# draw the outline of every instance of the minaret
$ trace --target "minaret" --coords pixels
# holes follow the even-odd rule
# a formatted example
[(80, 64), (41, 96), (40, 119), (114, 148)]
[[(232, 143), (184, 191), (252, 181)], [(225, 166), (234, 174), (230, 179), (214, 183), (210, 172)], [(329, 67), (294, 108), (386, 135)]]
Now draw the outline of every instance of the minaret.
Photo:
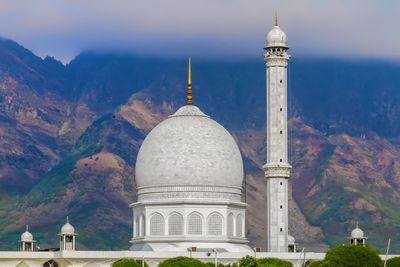
[(265, 175), (267, 182), (267, 252), (288, 252), (288, 179), (290, 175), (291, 167), (288, 161), (288, 141), (287, 118), (287, 71), (288, 61), (290, 57), (287, 53), (288, 49), (286, 42), (286, 34), (282, 31), (278, 25), (277, 15), (275, 15), (275, 23), (274, 28), (267, 34), (267, 45), (264, 49), (264, 59), (266, 63), (267, 93), (267, 162), (264, 166)]

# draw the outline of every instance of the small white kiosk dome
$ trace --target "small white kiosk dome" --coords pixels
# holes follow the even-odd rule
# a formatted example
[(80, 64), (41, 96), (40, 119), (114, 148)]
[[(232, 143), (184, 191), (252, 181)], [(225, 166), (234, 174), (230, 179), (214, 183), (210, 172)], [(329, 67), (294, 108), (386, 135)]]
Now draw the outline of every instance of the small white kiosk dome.
[(21, 242), (33, 242), (33, 235), (29, 232), (28, 228), (28, 224), (26, 227), (26, 231), (21, 235)]
[(61, 227), (61, 232), (59, 232), (63, 235), (73, 235), (75, 234), (75, 230), (73, 226), (67, 221), (67, 223), (63, 225), (62, 229)]
[(359, 227), (358, 221), (356, 224), (356, 228), (352, 230), (351, 235), (349, 238), (350, 239), (350, 243), (356, 245), (360, 244), (365, 245), (366, 243), (366, 239), (367, 239), (364, 234), (363, 229), (362, 231)]
[(352, 238), (364, 238), (364, 232), (357, 226), (356, 228), (352, 230), (351, 235)]

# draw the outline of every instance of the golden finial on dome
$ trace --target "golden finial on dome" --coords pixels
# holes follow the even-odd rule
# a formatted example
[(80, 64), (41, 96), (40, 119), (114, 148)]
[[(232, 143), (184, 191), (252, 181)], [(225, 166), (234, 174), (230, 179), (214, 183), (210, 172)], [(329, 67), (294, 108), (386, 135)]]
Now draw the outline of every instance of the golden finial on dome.
[(28, 224), (27, 226), (26, 224), (26, 232), (28, 232), (29, 228)]
[(69, 216), (67, 216), (66, 219), (66, 223), (69, 223)]
[(275, 12), (275, 21), (274, 26), (278, 26), (278, 16), (276, 10)]
[(187, 105), (191, 105), (193, 104), (192, 95), (191, 78), (191, 58), (189, 58), (188, 65), (188, 78), (187, 95)]

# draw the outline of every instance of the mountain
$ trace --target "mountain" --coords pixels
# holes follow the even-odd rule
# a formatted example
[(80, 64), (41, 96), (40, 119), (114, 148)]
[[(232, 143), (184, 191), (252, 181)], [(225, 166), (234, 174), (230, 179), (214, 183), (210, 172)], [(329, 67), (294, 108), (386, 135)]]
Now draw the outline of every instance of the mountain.
[[(66, 66), (51, 58), (41, 59), (14, 42), (0, 39), (0, 148), (2, 160), (0, 164), (0, 249), (13, 249), (26, 223), (30, 224), (32, 231), (40, 246), (57, 246), (57, 233), (68, 213), (79, 234), (78, 247), (90, 249), (126, 249), (131, 235), (131, 209), (127, 206), (136, 200), (134, 166), (140, 144), (150, 130), (185, 102), (186, 60), (170, 60), (140, 57), (121, 53), (82, 53)], [(293, 59), (289, 65), (290, 159), (292, 166), (290, 212), (290, 231), (307, 250), (323, 250), (332, 245), (344, 242), (357, 221), (369, 237), (368, 242), (383, 251), (388, 237), (393, 239), (393, 253), (400, 253), (400, 216), (397, 206), (400, 196), (400, 120), (400, 78), (397, 74), (400, 70), (400, 65), (387, 62), (326, 59), (317, 60)], [(233, 62), (204, 61), (193, 59), (194, 101), (203, 111), (228, 129), (237, 141), (243, 156), (246, 173), (245, 200), (249, 205), (248, 211), (247, 232), (251, 245), (265, 247), (265, 223), (266, 219), (265, 180), (261, 166), (265, 163), (265, 69), (262, 59)]]

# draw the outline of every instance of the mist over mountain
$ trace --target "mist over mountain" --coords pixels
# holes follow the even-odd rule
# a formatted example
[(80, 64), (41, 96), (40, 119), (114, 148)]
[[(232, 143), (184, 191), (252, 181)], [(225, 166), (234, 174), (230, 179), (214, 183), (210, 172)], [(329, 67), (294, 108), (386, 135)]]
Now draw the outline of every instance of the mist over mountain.
[[(100, 53), (86, 52), (79, 55), (66, 66), (49, 56), (43, 60), (11, 40), (0, 39), (0, 176), (0, 248), (13, 250), (27, 222), (40, 246), (57, 246), (57, 234), (68, 213), (79, 234), (78, 240), (79, 248), (98, 249), (126, 249), (132, 233), (131, 209), (127, 206), (136, 200), (134, 166), (140, 144), (151, 129), (185, 103), (186, 73), (187, 61), (141, 57), (120, 53)], [(393, 241), (393, 254), (400, 250), (400, 212), (397, 207), (400, 196), (400, 75), (400, 65), (382, 61), (350, 61), (334, 59), (308, 60), (294, 57), (289, 67), (290, 156), (294, 171), (291, 180), (293, 197), (290, 201), (290, 231), (301, 245), (318, 251), (330, 245), (344, 242), (357, 221), (369, 237), (369, 242), (382, 251), (389, 236)], [(228, 62), (193, 59), (193, 81), (194, 103), (231, 132), (237, 140), (243, 156), (246, 172), (245, 198), (249, 205), (248, 212), (247, 233), (252, 245), (265, 247), (265, 179), (261, 167), (265, 161), (265, 67), (261, 56), (259, 60)]]

